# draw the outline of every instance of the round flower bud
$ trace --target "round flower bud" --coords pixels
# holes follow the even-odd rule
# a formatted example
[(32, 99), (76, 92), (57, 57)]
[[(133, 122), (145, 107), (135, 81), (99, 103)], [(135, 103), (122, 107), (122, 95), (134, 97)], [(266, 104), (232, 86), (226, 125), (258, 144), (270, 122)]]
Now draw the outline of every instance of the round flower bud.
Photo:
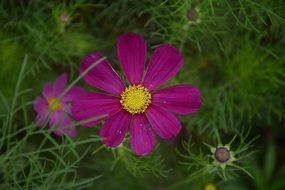
[(214, 155), (215, 159), (220, 162), (223, 163), (228, 162), (226, 161), (230, 160), (230, 151), (225, 147), (219, 147), (215, 149)]
[(68, 24), (69, 23), (71, 19), (69, 14), (67, 12), (64, 12), (60, 15), (60, 19), (63, 23)]
[(191, 8), (187, 11), (187, 16), (190, 21), (194, 23), (198, 23), (199, 21), (199, 10), (197, 8), (193, 7)]

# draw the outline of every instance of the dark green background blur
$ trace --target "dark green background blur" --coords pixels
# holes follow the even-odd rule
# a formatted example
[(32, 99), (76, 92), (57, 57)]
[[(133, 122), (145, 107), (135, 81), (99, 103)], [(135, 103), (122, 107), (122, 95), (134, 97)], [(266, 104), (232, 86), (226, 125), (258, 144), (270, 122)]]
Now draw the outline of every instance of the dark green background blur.
[[(211, 183), (217, 190), (285, 190), (285, 184), (285, 90), (285, 24), (285, 4), (283, 0), (154, 0), (125, 0), (111, 1), (105, 0), (97, 1), (85, 0), (55, 1), (33, 0), (0, 0), (0, 189), (163, 189), (215, 190), (206, 187)], [(159, 144), (149, 157), (136, 157), (129, 149), (128, 139), (120, 148), (113, 150), (103, 147), (97, 135), (100, 125), (90, 128), (78, 127), (79, 133), (77, 139), (56, 138), (48, 128), (40, 129), (35, 126), (35, 113), (32, 106), (34, 98), (40, 94), (43, 85), (49, 81), (55, 81), (57, 76), (66, 71), (69, 75), (69, 82), (78, 77), (78, 66), (85, 55), (93, 51), (98, 51), (105, 55), (115, 68), (121, 72), (115, 53), (116, 38), (121, 34), (130, 31), (143, 35), (148, 44), (148, 58), (158, 44), (171, 43), (180, 49), (185, 59), (184, 66), (178, 75), (167, 84), (190, 83), (200, 88), (203, 96), (203, 104), (199, 112), (189, 116), (181, 117), (183, 124), (183, 130), (177, 139), (169, 142), (157, 140)], [(233, 151), (245, 146), (244, 156), (238, 155), (241, 162), (237, 162), (237, 167), (227, 167), (223, 176), (219, 167), (207, 172), (206, 167), (214, 167), (210, 151), (204, 143), (216, 147), (218, 135), (224, 144), (228, 143), (235, 135), (239, 135), (232, 145)], [(79, 84), (90, 90), (93, 90), (80, 80)], [(243, 170), (248, 171), (253, 177), (248, 176)], [(183, 146), (187, 142), (192, 146)]]

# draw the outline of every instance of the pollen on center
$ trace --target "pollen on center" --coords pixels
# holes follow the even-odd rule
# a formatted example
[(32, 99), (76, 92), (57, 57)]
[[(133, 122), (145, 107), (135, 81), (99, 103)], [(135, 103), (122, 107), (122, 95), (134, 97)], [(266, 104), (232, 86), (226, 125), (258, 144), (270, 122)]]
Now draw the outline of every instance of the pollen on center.
[(127, 87), (121, 94), (121, 98), (120, 102), (124, 109), (128, 111), (128, 112), (132, 114), (143, 113), (145, 112), (151, 102), (151, 95), (147, 88), (146, 88), (141, 85), (134, 85)]
[(48, 101), (48, 105), (49, 109), (53, 112), (60, 110), (62, 108), (62, 104), (60, 100), (61, 99), (55, 98), (50, 98)]

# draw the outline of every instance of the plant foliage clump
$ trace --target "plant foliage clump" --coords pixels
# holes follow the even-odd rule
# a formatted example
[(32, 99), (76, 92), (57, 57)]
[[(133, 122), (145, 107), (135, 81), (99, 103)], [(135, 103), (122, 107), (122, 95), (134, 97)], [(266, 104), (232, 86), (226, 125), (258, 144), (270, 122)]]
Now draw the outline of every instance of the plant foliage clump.
[[(0, 5), (0, 189), (190, 189), (234, 189), (281, 190), (285, 189), (285, 157), (284, 153), (285, 135), (285, 57), (284, 53), (285, 45), (285, 4), (283, 0), (222, 0), (218, 1), (208, 0), (153, 0), (135, 1), (131, 0), (111, 1), (103, 0), (93, 1), (89, 0), (51, 1), (1, 0)], [(38, 128), (35, 120), (36, 114), (33, 109), (33, 101), (41, 92), (42, 87), (46, 82), (55, 80), (60, 73), (68, 72), (73, 84), (79, 85), (91, 91), (80, 79), (78, 68), (81, 61), (86, 54), (94, 51), (103, 52), (115, 68), (119, 68), (114, 45), (118, 36), (129, 31), (138, 33), (147, 39), (150, 54), (160, 44), (169, 43), (179, 48), (184, 57), (183, 69), (168, 84), (190, 83), (198, 87), (202, 91), (203, 103), (201, 109), (195, 114), (181, 117), (183, 130), (175, 140), (161, 141), (148, 157), (138, 157), (129, 150), (129, 136), (116, 150), (104, 147), (98, 134), (100, 125), (88, 128), (82, 127), (79, 122), (74, 124), (78, 130), (78, 135), (75, 139), (67, 136), (56, 137), (46, 123), (42, 128)], [(220, 147), (226, 148), (232, 157), (224, 163), (220, 163), (215, 156), (215, 150)]]

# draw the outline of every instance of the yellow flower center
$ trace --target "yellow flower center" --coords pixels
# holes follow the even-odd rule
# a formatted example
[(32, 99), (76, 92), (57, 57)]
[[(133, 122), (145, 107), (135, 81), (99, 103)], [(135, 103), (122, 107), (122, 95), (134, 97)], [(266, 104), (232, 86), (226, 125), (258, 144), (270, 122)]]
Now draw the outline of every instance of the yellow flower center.
[(53, 112), (60, 110), (62, 108), (62, 104), (60, 100), (57, 98), (50, 98), (48, 101), (48, 105), (49, 109)]
[(151, 95), (148, 90), (148, 89), (144, 87), (141, 85), (134, 85), (127, 87), (121, 94), (121, 98), (120, 102), (124, 109), (128, 111), (129, 113), (134, 114), (140, 113), (144, 113), (145, 111), (148, 107), (151, 102)]
[(205, 190), (216, 190), (216, 189), (215, 185), (211, 184), (209, 184), (205, 186)]

